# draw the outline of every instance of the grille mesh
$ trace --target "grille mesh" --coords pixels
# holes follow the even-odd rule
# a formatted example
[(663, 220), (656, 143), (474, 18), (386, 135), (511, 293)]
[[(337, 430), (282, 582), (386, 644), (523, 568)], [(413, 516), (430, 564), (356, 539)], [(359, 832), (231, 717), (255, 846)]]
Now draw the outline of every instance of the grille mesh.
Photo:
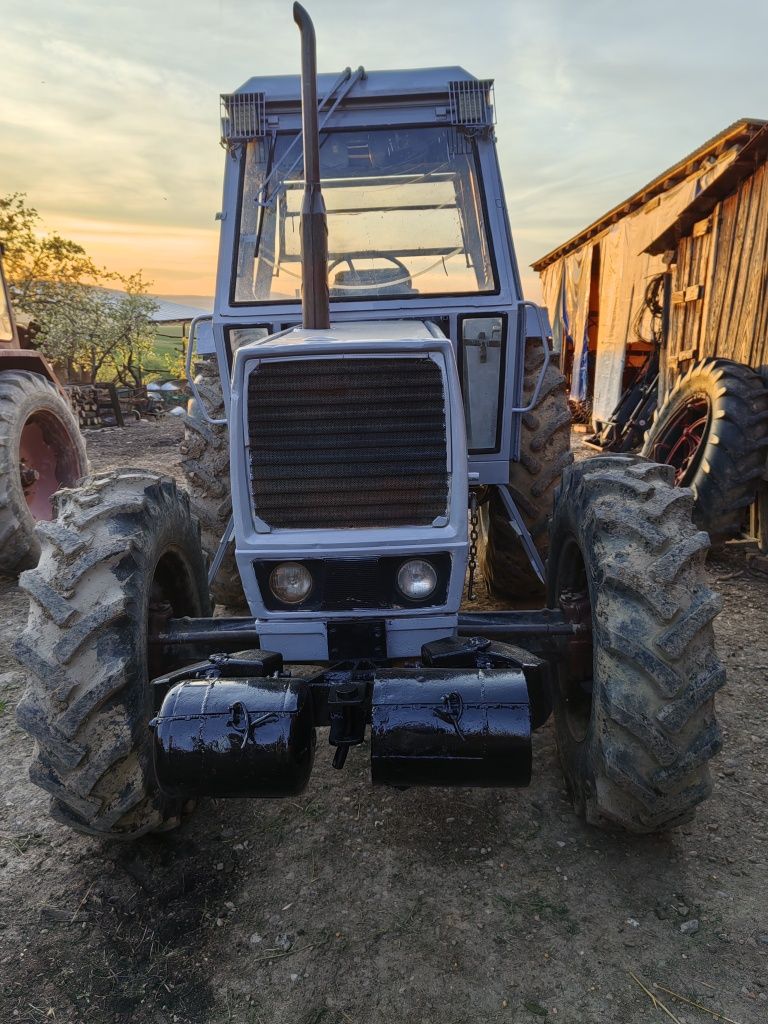
[(439, 367), (430, 358), (388, 359), (364, 358), (264, 361), (249, 375), (249, 434), (253, 500), (257, 515), (273, 528), (352, 528), (431, 524), (436, 517), (446, 514), (448, 499), (446, 417), (442, 378)]
[(266, 103), (265, 94), (261, 92), (253, 93), (221, 94), (221, 143), (258, 138), (265, 134), (265, 117)]

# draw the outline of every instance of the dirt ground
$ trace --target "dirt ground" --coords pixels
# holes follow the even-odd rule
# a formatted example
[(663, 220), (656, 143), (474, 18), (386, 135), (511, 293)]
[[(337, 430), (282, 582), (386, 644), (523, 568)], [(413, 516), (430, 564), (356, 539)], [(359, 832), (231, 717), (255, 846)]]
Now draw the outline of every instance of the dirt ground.
[[(136, 1024), (490, 1024), (548, 1019), (572, 1024), (726, 1020), (754, 1024), (768, 1020), (768, 713), (768, 578), (746, 570), (744, 544), (733, 544), (709, 565), (712, 581), (726, 601), (715, 628), (730, 680), (718, 703), (726, 744), (715, 766), (715, 792), (692, 825), (666, 838), (634, 839), (604, 835), (582, 824), (572, 813), (562, 785), (550, 724), (534, 737), (534, 783), (525, 791), (413, 790), (401, 793), (371, 789), (365, 748), (353, 751), (344, 772), (334, 771), (321, 733), (313, 781), (301, 798), (287, 802), (204, 801), (179, 831), (123, 845), (79, 837), (46, 818), (46, 797), (26, 779), (32, 743), (16, 726), (13, 711), (25, 682), (9, 651), (26, 618), (26, 597), (7, 579), (0, 588), (0, 1022), (132, 1022)], [(121, 464), (178, 472), (176, 448), (182, 425), (171, 419), (88, 436), (94, 469)]]

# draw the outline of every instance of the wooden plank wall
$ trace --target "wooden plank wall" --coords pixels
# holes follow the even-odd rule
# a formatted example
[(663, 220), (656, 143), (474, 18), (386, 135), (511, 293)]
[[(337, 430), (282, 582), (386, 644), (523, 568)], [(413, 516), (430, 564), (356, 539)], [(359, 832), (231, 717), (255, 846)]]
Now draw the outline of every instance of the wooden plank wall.
[(673, 303), (669, 334), (668, 362), (671, 375), (685, 368), (691, 360), (709, 356), (719, 356), (736, 360), (768, 373), (768, 164), (763, 164), (730, 195), (719, 204), (707, 220), (696, 225), (690, 234), (679, 241), (673, 279)]
[(709, 264), (710, 234), (708, 230), (681, 239), (678, 249), (678, 258), (673, 277), (673, 316), (671, 322), (670, 352), (681, 362), (689, 358), (698, 350), (701, 330), (704, 288), (707, 268)]

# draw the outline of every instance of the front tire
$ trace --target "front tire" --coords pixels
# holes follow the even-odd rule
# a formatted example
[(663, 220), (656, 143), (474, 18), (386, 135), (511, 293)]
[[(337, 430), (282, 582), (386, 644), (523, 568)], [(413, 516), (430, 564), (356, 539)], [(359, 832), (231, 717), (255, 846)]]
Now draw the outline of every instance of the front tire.
[[(181, 464), (202, 530), (202, 544), (210, 562), (213, 558), (232, 512), (229, 457), (228, 430), (226, 426), (211, 424), (205, 419), (196, 399), (189, 400), (185, 421), (185, 431), (181, 449)], [(231, 544), (211, 587), (211, 594), (216, 604), (237, 609), (247, 605), (232, 545)], [(222, 419), (226, 415), (221, 383), (215, 359), (203, 359), (195, 383), (213, 419)]]
[[(549, 524), (557, 488), (564, 470), (573, 460), (570, 445), (571, 412), (568, 405), (565, 378), (551, 361), (545, 373), (537, 405), (522, 417), (520, 459), (510, 463), (508, 490), (524, 520), (542, 560), (546, 562), (549, 542)], [(495, 488), (491, 488), (488, 504), (481, 509), (482, 546), (480, 558), (481, 572), (492, 595), (517, 600), (527, 598), (542, 600), (543, 588), (532, 567), (518, 535), (510, 523), (507, 511)], [(543, 360), (540, 338), (533, 338), (526, 341), (523, 405), (531, 400)]]
[(711, 791), (707, 762), (720, 750), (721, 738), (714, 712), (714, 693), (725, 683), (725, 673), (715, 651), (712, 623), (722, 604), (707, 584), (703, 566), (710, 539), (691, 523), (691, 491), (673, 487), (673, 471), (633, 455), (592, 458), (567, 470), (553, 516), (548, 581), (548, 603), (592, 628), (580, 644), (573, 644), (556, 671), (553, 699), (558, 751), (575, 809), (592, 824), (640, 833), (663, 831), (690, 820), (696, 807)]
[(36, 740), (30, 778), (51, 795), (51, 816), (79, 832), (130, 839), (178, 820), (180, 805), (161, 796), (154, 777), (149, 724), (153, 711), (150, 679), (167, 668), (154, 657), (149, 637), (163, 617), (210, 615), (205, 562), (200, 543), (199, 524), (190, 511), (189, 499), (170, 479), (141, 470), (121, 470), (91, 479), (82, 487), (57, 495), (58, 519), (39, 527), (42, 551), (38, 567), (21, 575), (20, 585), (31, 598), (27, 626), (13, 650), (28, 673), (28, 686), (16, 712), (18, 724)]
[(26, 369), (0, 372), (0, 574), (12, 576), (36, 564), (40, 553), (40, 545), (35, 533), (36, 521), (51, 519), (53, 514), (53, 494), (61, 487), (72, 487), (87, 473), (88, 463), (84, 442), (77, 422), (68, 404), (50, 381), (41, 375)]

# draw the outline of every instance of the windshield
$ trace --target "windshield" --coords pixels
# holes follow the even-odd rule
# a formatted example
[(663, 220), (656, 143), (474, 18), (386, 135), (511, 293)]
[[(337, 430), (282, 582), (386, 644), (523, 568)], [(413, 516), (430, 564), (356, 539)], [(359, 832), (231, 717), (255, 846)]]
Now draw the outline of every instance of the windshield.
[[(496, 288), (482, 206), (479, 179), (471, 141), (449, 127), (323, 132), (320, 141), (322, 188), (328, 215), (329, 251), (329, 291), (332, 299), (495, 292)], [(300, 299), (301, 279), (299, 218), (304, 186), (300, 138), (279, 135), (249, 142), (246, 151), (234, 302), (243, 303)]]

